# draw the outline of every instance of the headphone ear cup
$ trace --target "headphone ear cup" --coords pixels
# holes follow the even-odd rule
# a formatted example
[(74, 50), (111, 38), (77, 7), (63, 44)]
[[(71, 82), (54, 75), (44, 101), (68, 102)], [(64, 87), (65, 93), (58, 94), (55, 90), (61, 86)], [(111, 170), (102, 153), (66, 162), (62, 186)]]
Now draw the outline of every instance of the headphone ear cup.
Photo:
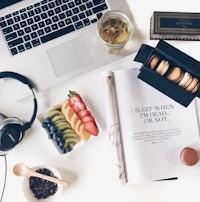
[(22, 139), (24, 135), (23, 130), (23, 125), (21, 121), (19, 119), (15, 118), (5, 118), (1, 124), (2, 127), (0, 131), (0, 149), (4, 151), (7, 151), (11, 149), (19, 143)]

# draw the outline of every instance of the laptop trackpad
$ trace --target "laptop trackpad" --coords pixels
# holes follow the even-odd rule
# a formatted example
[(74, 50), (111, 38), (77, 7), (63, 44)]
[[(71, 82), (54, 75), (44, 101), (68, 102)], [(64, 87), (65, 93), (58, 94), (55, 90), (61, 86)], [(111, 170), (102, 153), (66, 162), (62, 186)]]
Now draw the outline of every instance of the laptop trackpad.
[(76, 73), (93, 64), (92, 56), (90, 53), (86, 40), (82, 37), (77, 37), (79, 38), (74, 39), (63, 44), (57, 46), (48, 50), (47, 52), (50, 60), (55, 72), (57, 77), (60, 77), (66, 74), (69, 74)]

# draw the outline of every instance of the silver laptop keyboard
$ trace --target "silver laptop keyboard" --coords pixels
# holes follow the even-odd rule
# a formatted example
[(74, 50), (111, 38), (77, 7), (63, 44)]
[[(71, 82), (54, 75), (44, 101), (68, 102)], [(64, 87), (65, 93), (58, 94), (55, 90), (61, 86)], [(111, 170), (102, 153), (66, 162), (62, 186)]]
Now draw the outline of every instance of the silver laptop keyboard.
[(39, 2), (24, 8), (11, 13), (4, 16), (0, 17), (0, 27), (10, 51), (11, 55), (15, 55), (59, 37), (77, 30), (94, 23), (98, 21), (101, 16), (108, 8), (105, 0), (43, 0)]

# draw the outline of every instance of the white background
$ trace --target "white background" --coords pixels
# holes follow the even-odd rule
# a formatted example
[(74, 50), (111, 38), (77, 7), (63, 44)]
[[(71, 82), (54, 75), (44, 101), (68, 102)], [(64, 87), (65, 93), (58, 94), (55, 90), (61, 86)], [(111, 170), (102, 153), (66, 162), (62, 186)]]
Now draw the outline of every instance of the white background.
[[(7, 155), (8, 165), (8, 171), (7, 182), (3, 202), (10, 202), (14, 200), (21, 202), (27, 201), (24, 195), (23, 188), (23, 177), (18, 177), (13, 174), (12, 169), (16, 163), (21, 162), (33, 167), (43, 164), (52, 165), (60, 171), (63, 178), (71, 182), (70, 187), (64, 189), (58, 201), (78, 202), (83, 201), (93, 202), (112, 201), (121, 202), (119, 201), (130, 202), (167, 202), (184, 201), (200, 202), (200, 177), (183, 178), (176, 181), (152, 182), (142, 184), (121, 186), (118, 181), (115, 167), (112, 161), (112, 156), (110, 151), (110, 147), (105, 129), (104, 83), (101, 74), (105, 69), (114, 68), (120, 68), (139, 67), (132, 62), (134, 55), (131, 55), (118, 64), (101, 68), (97, 70), (84, 75), (75, 79), (47, 92), (38, 94), (37, 97), (39, 105), (38, 114), (47, 108), (64, 100), (69, 89), (75, 90), (81, 94), (90, 107), (101, 126), (102, 132), (98, 138), (92, 140), (77, 150), (67, 155), (60, 155), (47, 137), (46, 132), (42, 129), (38, 120), (36, 120), (33, 126), (19, 145)], [(148, 1), (142, 0), (138, 1), (134, 0), (129, 0), (131, 9), (134, 17), (137, 30), (140, 32), (142, 41), (147, 44), (154, 46), (159, 42), (155, 40), (149, 40), (150, 17), (154, 11), (178, 11), (199, 12), (200, 5), (197, 0), (176, 0), (160, 1), (154, 0)], [(22, 103), (15, 102), (13, 105), (12, 100), (3, 99), (1, 94), (1, 108), (6, 112), (8, 116), (17, 116), (22, 117), (26, 120), (30, 116), (32, 108), (32, 102), (31, 98), (23, 101)], [(200, 42), (196, 41), (191, 42), (187, 41), (168, 41), (174, 46), (198, 60), (200, 60)], [(14, 90), (9, 92), (9, 96), (14, 96)], [(3, 176), (0, 180), (2, 183)]]

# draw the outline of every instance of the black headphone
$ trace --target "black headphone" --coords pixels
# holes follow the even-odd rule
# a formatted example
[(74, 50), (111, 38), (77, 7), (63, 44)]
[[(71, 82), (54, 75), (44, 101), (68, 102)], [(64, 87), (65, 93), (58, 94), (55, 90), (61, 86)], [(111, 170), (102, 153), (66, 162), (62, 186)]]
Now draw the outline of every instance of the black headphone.
[(30, 120), (30, 121), (24, 123), (19, 119), (15, 117), (8, 118), (3, 114), (0, 113), (0, 151), (8, 151), (14, 147), (21, 141), (24, 136), (25, 131), (29, 129), (32, 125), (36, 117), (37, 111), (37, 101), (33, 90), (33, 86), (29, 80), (24, 76), (20, 74), (13, 72), (6, 71), (4, 72), (0, 72), (0, 79), (3, 78), (10, 78), (15, 79), (21, 82), (26, 85), (28, 85), (29, 88), (32, 92), (34, 99), (33, 98), (34, 104), (34, 108), (32, 116)]

